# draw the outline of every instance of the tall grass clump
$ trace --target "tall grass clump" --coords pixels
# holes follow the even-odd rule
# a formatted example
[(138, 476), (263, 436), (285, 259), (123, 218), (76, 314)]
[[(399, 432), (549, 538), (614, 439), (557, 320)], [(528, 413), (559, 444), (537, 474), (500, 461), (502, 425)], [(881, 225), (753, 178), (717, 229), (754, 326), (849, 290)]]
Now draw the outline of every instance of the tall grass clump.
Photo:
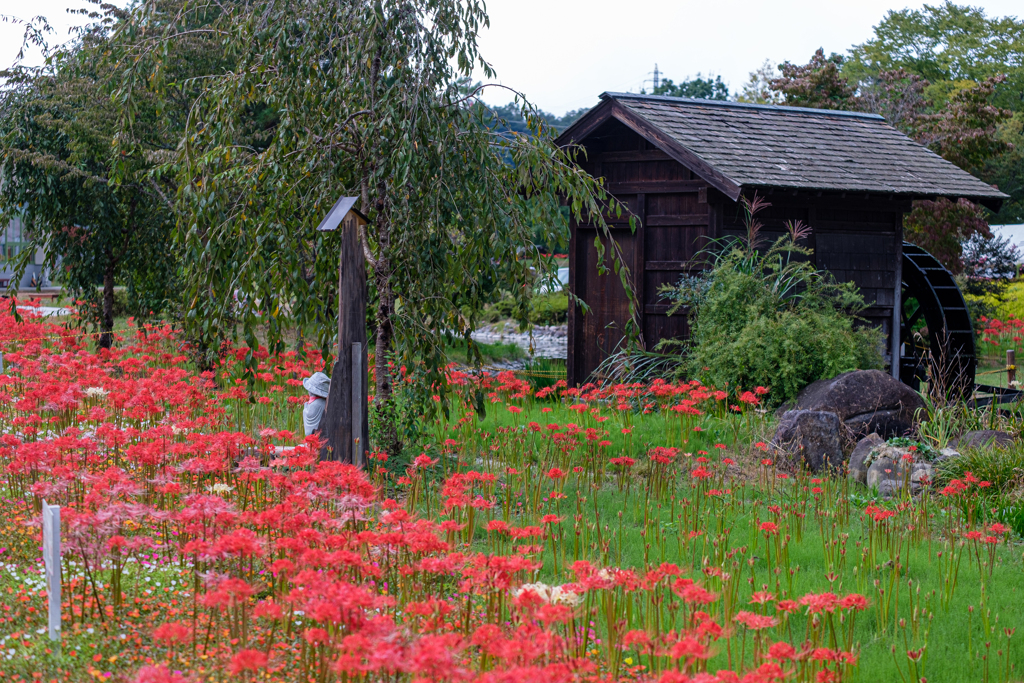
[(964, 478), (968, 472), (980, 479), (990, 482), (993, 492), (1010, 493), (1024, 487), (1024, 447), (1016, 442), (1004, 448), (990, 447), (968, 449), (959, 456), (940, 461), (936, 469), (937, 484), (943, 485), (953, 479)]
[(881, 367), (881, 334), (876, 328), (855, 326), (856, 316), (867, 304), (852, 283), (837, 283), (829, 273), (817, 269), (811, 261), (812, 250), (799, 243), (811, 233), (809, 228), (799, 223), (786, 225), (789, 231), (763, 251), (757, 212), (770, 205), (756, 197), (745, 202), (747, 237), (719, 240), (706, 250), (711, 267), (698, 277), (687, 277), (662, 292), (673, 304), (671, 313), (688, 306), (691, 323), (691, 336), (682, 372), (716, 386), (741, 387), (770, 386), (775, 401), (788, 401), (810, 382), (850, 370)]

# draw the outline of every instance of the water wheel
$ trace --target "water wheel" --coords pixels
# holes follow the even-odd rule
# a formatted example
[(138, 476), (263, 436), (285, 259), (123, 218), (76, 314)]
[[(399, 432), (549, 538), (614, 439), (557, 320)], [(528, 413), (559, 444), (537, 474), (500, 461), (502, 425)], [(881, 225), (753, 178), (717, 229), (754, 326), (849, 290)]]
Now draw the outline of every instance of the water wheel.
[(904, 241), (902, 265), (900, 380), (918, 390), (921, 381), (929, 381), (942, 387), (946, 393), (967, 396), (973, 391), (977, 364), (973, 326), (965, 301), (951, 273), (929, 253), (916, 245)]

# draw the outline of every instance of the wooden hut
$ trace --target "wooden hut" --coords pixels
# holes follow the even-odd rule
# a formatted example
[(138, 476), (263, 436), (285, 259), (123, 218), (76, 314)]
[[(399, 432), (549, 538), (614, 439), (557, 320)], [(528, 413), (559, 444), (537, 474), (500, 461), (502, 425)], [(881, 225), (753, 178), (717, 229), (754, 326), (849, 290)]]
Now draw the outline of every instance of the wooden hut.
[[(870, 305), (863, 315), (886, 334), (886, 363), (899, 378), (904, 250), (902, 222), (914, 199), (966, 198), (996, 209), (1007, 196), (890, 127), (881, 116), (849, 112), (605, 92), (599, 104), (559, 135), (558, 144), (584, 147), (581, 163), (639, 220), (635, 233), (630, 231), (627, 216), (612, 221), (613, 235), (632, 274), (632, 285), (642, 309), (636, 312), (644, 346), (651, 349), (662, 338), (684, 338), (689, 334), (685, 311), (668, 317), (668, 304), (659, 298), (658, 288), (700, 268), (693, 257), (710, 239), (743, 232), (740, 196), (762, 196), (772, 205), (759, 215), (768, 238), (780, 235), (786, 221), (799, 220), (813, 228), (810, 242), (817, 267), (831, 271), (839, 281), (854, 281)], [(589, 314), (569, 305), (567, 374), (570, 385), (581, 384), (620, 343), (630, 314), (627, 297), (616, 274), (598, 274), (594, 226), (571, 224), (569, 288), (591, 307)], [(949, 328), (971, 328), (960, 294), (943, 293), (953, 280), (930, 281), (929, 288)], [(927, 274), (936, 264), (917, 260), (910, 266)]]

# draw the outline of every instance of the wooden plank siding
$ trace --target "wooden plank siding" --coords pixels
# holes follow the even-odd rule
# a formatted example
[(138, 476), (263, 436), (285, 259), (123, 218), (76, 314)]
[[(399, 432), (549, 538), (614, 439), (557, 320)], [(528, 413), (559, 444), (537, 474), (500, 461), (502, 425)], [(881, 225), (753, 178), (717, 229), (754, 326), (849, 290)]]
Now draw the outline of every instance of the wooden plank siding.
[[(627, 215), (611, 221), (614, 237), (631, 272), (631, 283), (642, 306), (638, 319), (643, 347), (651, 349), (663, 338), (685, 339), (689, 334), (686, 310), (667, 316), (668, 304), (658, 293), (663, 285), (676, 283), (684, 273), (697, 273), (703, 267), (696, 255), (715, 237), (745, 234), (741, 206), (614, 117), (595, 127), (585, 138), (586, 159), (581, 165), (593, 175), (604, 179), (605, 187), (639, 220), (636, 232), (629, 231)], [(873, 195), (760, 189), (756, 192), (772, 204), (757, 216), (764, 225), (761, 235), (770, 241), (783, 235), (787, 221), (801, 221), (813, 229), (807, 244), (813, 249), (815, 266), (831, 271), (839, 281), (854, 281), (870, 306), (862, 315), (868, 324), (881, 328), (887, 339), (886, 360), (898, 346), (898, 303), (902, 242), (902, 215), (910, 209), (910, 200)], [(597, 271), (596, 227), (570, 224), (570, 289), (591, 307), (588, 315), (570, 301), (567, 368), (570, 386), (582, 384), (608, 355), (619, 349), (630, 314), (628, 298), (606, 252), (605, 262), (610, 272), (600, 276)]]
[[(628, 230), (628, 215), (612, 221), (613, 235), (631, 272), (631, 283), (641, 307), (638, 318), (643, 346), (651, 348), (662, 338), (685, 338), (689, 332), (684, 310), (668, 317), (668, 307), (657, 291), (662, 285), (676, 283), (682, 274), (695, 268), (694, 255), (706, 246), (710, 222), (706, 183), (649, 142), (617, 121), (609, 121), (587, 138), (587, 161), (581, 165), (589, 172), (604, 179), (605, 187), (636, 217), (638, 226), (635, 232)], [(588, 316), (570, 303), (567, 369), (570, 383), (582, 383), (610, 353), (620, 347), (629, 317), (629, 301), (616, 273), (597, 274), (596, 230), (593, 226), (571, 224), (570, 288), (592, 309)], [(606, 255), (606, 265), (611, 266), (610, 257)]]

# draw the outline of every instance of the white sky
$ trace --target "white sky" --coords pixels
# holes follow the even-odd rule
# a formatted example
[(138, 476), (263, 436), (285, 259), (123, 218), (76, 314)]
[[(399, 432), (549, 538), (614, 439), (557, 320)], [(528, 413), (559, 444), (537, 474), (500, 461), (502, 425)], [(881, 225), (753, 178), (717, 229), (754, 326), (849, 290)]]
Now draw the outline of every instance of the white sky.
[[(594, 104), (602, 91), (638, 91), (657, 64), (666, 77), (679, 81), (697, 74), (720, 74), (733, 92), (739, 89), (750, 72), (768, 58), (775, 64), (787, 60), (805, 64), (817, 47), (840, 53), (872, 36), (872, 28), (890, 11), (923, 4), (899, 0), (717, 0), (713, 2), (685, 0), (490, 0), (487, 5), (492, 25), (480, 37), (482, 53), (498, 71), (497, 81), (521, 91), (540, 108), (557, 114)], [(64, 8), (85, 6), (76, 0), (0, 0), (0, 15), (12, 15), (25, 19), (38, 15), (46, 16), (64, 41), (68, 28), (77, 18), (66, 15)], [(0, 65), (9, 65), (18, 51), (22, 29), (0, 22)], [(1024, 11), (1021, 0), (958, 0), (984, 8), (990, 16), (1021, 15)], [(511, 100), (510, 93), (495, 88), (484, 99), (500, 105)]]

